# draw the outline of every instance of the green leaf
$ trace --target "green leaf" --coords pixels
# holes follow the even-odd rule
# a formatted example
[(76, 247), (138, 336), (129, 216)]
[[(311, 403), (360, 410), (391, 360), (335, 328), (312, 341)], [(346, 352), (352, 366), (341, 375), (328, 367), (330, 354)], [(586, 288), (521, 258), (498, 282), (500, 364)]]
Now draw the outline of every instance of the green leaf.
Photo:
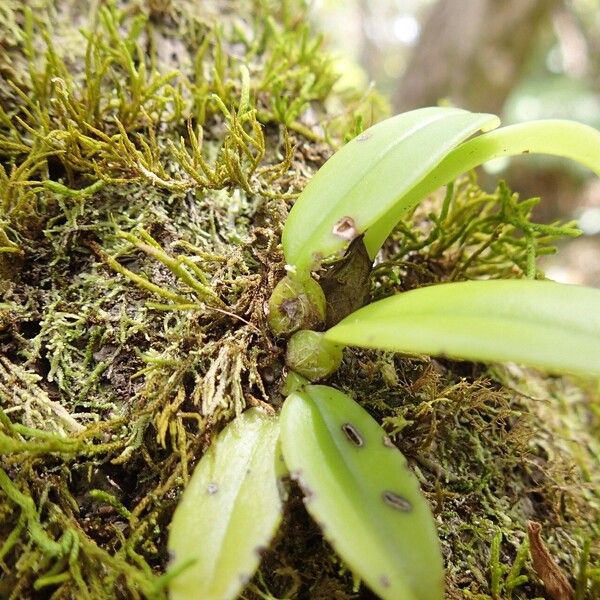
[(374, 303), (357, 311), (326, 332), (325, 338), (335, 343), (390, 350), (414, 354), (425, 354), (488, 362), (517, 362), (551, 371), (600, 376), (600, 290), (545, 281), (515, 280), (494, 280), (441, 284), (409, 291)]
[(476, 114), (454, 108), (430, 107), (401, 114), (369, 128), (335, 153), (310, 181), (296, 202), (286, 221), (282, 237), (284, 252), (288, 264), (294, 265), (302, 275), (318, 265), (321, 259), (342, 250), (347, 242), (366, 230), (388, 212), (394, 204), (428, 174), (450, 150), (480, 129), (491, 129), (499, 124), (497, 117), (487, 114)]
[(304, 492), (307, 510), (323, 530), (324, 536), (353, 571), (358, 575), (384, 600), (440, 600), (443, 596), (443, 566), (433, 518), (415, 477), (408, 469), (406, 460), (386, 436), (384, 431), (370, 415), (348, 396), (327, 386), (309, 385), (287, 397), (281, 415), (281, 442), (285, 461), (293, 477), (298, 480)]
[(268, 547), (281, 521), (282, 505), (278, 483), (282, 465), (277, 446), (279, 431), (278, 421), (258, 409), (250, 409), (237, 418), (222, 431), (197, 466), (176, 510), (171, 525), (168, 546), (173, 559), (170, 567), (172, 571), (182, 570), (170, 583), (170, 600), (224, 600), (236, 598), (258, 567), (263, 550)]
[(589, 126), (577, 122), (562, 120), (541, 120), (506, 127), (481, 135), (465, 142), (453, 150), (414, 187), (399, 201), (391, 205), (389, 209), (365, 234), (365, 244), (371, 257), (375, 255), (403, 215), (434, 191), (464, 173), (492, 159), (504, 156), (524, 155), (531, 153), (547, 154), (572, 159), (591, 169), (600, 176), (600, 132)]

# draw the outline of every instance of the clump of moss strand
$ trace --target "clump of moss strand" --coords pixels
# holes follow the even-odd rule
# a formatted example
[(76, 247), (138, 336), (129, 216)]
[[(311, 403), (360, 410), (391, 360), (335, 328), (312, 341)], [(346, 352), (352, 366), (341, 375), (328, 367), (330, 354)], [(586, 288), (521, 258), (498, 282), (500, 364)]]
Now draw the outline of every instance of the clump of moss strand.
[[(284, 271), (279, 234), (293, 200), (336, 147), (385, 114), (385, 103), (374, 92), (342, 89), (336, 64), (307, 24), (306, 7), (301, 1), (175, 2), (154, 0), (98, 3), (4, 0), (0, 7), (0, 514), (0, 598), (164, 599), (170, 576), (165, 542), (172, 513), (196, 463), (223, 425), (251, 405), (278, 411), (285, 349), (269, 332), (263, 308)], [(419, 476), (437, 517), (447, 566), (448, 598), (532, 598), (546, 593), (527, 542), (527, 521), (539, 522), (547, 549), (569, 578), (578, 599), (600, 594), (600, 470), (600, 393), (589, 384), (502, 368), (348, 349), (332, 383), (356, 398), (384, 424)], [(530, 217), (535, 200), (521, 200), (503, 184), (489, 194), (471, 176), (455, 183), (443, 198), (434, 197), (399, 225), (379, 258), (370, 283), (373, 298), (440, 281), (486, 277), (536, 277), (535, 256), (551, 251), (555, 239), (577, 233), (570, 224), (538, 225)], [(264, 557), (264, 566), (244, 592), (246, 598), (370, 598), (313, 528), (293, 487), (282, 533)]]

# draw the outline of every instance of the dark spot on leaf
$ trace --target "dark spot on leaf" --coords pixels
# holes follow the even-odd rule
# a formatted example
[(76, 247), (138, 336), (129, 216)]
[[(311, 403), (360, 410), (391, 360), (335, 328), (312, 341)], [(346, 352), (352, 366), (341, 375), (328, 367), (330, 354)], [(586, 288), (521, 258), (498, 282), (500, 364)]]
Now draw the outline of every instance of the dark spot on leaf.
[(382, 498), (384, 502), (393, 508), (399, 510), (403, 512), (410, 512), (412, 509), (412, 504), (408, 500), (392, 491), (384, 491), (382, 494)]
[(350, 442), (354, 444), (355, 446), (360, 447), (364, 446), (364, 441), (362, 437), (358, 431), (354, 426), (349, 423), (345, 423), (340, 427)]
[(372, 137), (372, 133), (367, 132), (363, 132), (358, 136), (356, 137), (356, 141), (360, 142), (365, 141), (371, 138)]
[(391, 584), (391, 583), (389, 579), (386, 575), (382, 575), (380, 578), (380, 582), (383, 588), (389, 588)]
[(217, 493), (218, 491), (218, 486), (216, 483), (212, 482), (207, 485), (207, 491), (209, 495), (213, 495)]
[(397, 448), (391, 439), (391, 438), (386, 435), (384, 435), (382, 439), (383, 443), (383, 445), (389, 448)]
[(528, 150), (525, 150), (521, 153), (525, 154), (529, 154), (530, 152), (530, 150), (526, 149)]
[(334, 226), (331, 232), (336, 236), (346, 240), (353, 240), (356, 236), (356, 228), (354, 220), (350, 217), (346, 216), (340, 219)]

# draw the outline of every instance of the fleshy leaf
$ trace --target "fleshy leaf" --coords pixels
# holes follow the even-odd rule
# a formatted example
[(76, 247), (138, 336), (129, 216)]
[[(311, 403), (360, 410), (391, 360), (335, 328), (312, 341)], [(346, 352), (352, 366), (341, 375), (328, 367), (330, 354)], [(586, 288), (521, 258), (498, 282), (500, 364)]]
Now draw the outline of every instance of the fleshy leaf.
[(517, 280), (493, 280), (441, 284), (417, 289), (376, 302), (355, 312), (325, 333), (325, 338), (339, 344), (383, 349), (414, 354), (425, 354), (488, 362), (516, 362), (550, 371), (600, 376), (600, 290), (545, 281)]
[(281, 443), (285, 461), (293, 477), (298, 480), (304, 492), (307, 510), (320, 526), (325, 537), (351, 569), (365, 581), (369, 587), (385, 600), (440, 600), (443, 596), (443, 566), (433, 518), (427, 503), (420, 491), (417, 479), (409, 470), (405, 459), (373, 418), (348, 396), (327, 386), (308, 385), (287, 397), (281, 415)]
[(497, 117), (487, 114), (478, 114), (454, 108), (431, 107), (403, 113), (377, 124), (356, 137), (334, 154), (312, 178), (296, 202), (288, 217), (283, 231), (282, 242), (287, 263), (295, 266), (302, 275), (317, 266), (320, 260), (341, 250), (349, 241), (365, 231), (391, 209), (393, 205), (429, 173), (447, 153), (477, 131), (491, 129), (499, 124)]
[(380, 218), (365, 234), (365, 244), (371, 257), (374, 257), (399, 220), (422, 200), (437, 189), (464, 173), (488, 161), (498, 157), (531, 154), (547, 154), (571, 159), (589, 168), (600, 176), (600, 132), (589, 126), (577, 122), (562, 120), (541, 120), (501, 128), (481, 135), (465, 142), (448, 153), (446, 157), (424, 178), (400, 200), (391, 206), (387, 213)]
[(225, 600), (236, 598), (259, 565), (262, 551), (268, 547), (281, 520), (282, 506), (278, 482), (281, 475), (281, 460), (278, 447), (279, 425), (277, 420), (258, 409), (250, 409), (237, 418), (223, 430), (198, 464), (175, 512), (171, 525), (168, 547), (173, 558), (170, 566), (173, 571), (182, 571), (172, 579), (169, 587), (171, 600)]

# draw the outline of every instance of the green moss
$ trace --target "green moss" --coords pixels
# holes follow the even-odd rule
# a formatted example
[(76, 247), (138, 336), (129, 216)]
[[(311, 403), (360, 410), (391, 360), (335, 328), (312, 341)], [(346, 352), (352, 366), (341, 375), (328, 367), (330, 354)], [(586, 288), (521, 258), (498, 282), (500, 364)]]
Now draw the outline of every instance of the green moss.
[(447, 187), (445, 198), (435, 197), (422, 204), (410, 218), (400, 223), (387, 243), (384, 260), (374, 269), (377, 285), (375, 292), (377, 297), (386, 295), (398, 288), (405, 290), (437, 281), (456, 281), (482, 278), (543, 278), (544, 274), (535, 267), (537, 256), (556, 253), (555, 242), (563, 237), (576, 237), (581, 234), (573, 222), (544, 225), (532, 221), (532, 211), (540, 201), (539, 197), (523, 200), (502, 181), (491, 194), (478, 187), (476, 177), (472, 174)]
[[(285, 349), (269, 332), (263, 307), (284, 270), (279, 234), (292, 200), (337, 144), (381, 116), (384, 104), (374, 93), (337, 90), (335, 62), (303, 23), (302, 2), (107, 3), (97, 9), (78, 2), (8, 2), (0, 7), (0, 345), (0, 593), (3, 597), (104, 598), (163, 598), (168, 579), (165, 540), (170, 517), (192, 468), (221, 426), (249, 405), (279, 405)], [(448, 565), (449, 597), (505, 595), (522, 598), (542, 593), (523, 547), (526, 518), (541, 521), (550, 549), (569, 573), (588, 561), (579, 590), (599, 585), (597, 539), (599, 426), (598, 391), (529, 373), (528, 381), (536, 390), (515, 389), (524, 378), (505, 369), (487, 373), (476, 365), (404, 358), (349, 350), (334, 383), (356, 396), (383, 421), (414, 465), (437, 512)], [(504, 186), (489, 195), (466, 178), (444, 199), (435, 198), (398, 227), (372, 279), (373, 296), (447, 279), (533, 275), (534, 256), (548, 251), (555, 237), (574, 233), (570, 226), (543, 227), (531, 224), (532, 201), (521, 202)], [(310, 524), (297, 494), (293, 495), (281, 535), (246, 597), (353, 597), (358, 585)]]

